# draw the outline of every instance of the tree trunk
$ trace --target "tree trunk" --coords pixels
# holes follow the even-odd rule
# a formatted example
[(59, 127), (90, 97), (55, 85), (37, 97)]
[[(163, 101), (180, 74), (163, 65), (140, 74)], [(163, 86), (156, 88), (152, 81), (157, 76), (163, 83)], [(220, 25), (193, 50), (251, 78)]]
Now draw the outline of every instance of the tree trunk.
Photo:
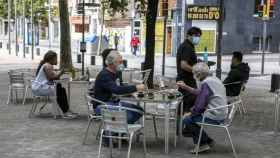
[(153, 80), (154, 68), (155, 50), (155, 28), (157, 15), (158, 5), (158, 1), (160, 0), (149, 0), (148, 3), (148, 5), (146, 17), (146, 52), (145, 56), (144, 69), (152, 69), (151, 73), (148, 80), (148, 86), (149, 88), (153, 88)]
[(59, 6), (60, 24), (60, 68), (67, 68), (72, 69), (73, 65), (72, 66), (71, 48), (70, 28), (69, 22), (68, 5), (68, 1), (66, 0), (59, 0)]

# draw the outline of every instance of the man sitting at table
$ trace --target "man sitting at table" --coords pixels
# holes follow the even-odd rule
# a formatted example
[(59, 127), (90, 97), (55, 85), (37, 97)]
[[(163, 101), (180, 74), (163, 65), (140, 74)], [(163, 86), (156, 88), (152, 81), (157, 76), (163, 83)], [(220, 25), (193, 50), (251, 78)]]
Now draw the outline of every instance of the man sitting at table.
[(237, 52), (233, 52), (232, 60), (231, 63), (231, 67), (230, 71), (227, 76), (223, 82), (224, 83), (226, 88), (226, 92), (227, 96), (237, 96), (239, 95), (243, 84), (247, 82), (249, 78), (250, 68), (248, 65), (248, 63), (243, 63), (242, 60), (243, 56), (241, 52), (235, 51)]
[[(184, 89), (197, 96), (195, 103), (190, 112), (184, 114), (183, 125), (184, 127), (183, 132), (184, 136), (188, 137), (192, 137), (195, 146), (198, 142), (200, 131), (200, 127), (196, 122), (202, 122), (203, 116), (205, 109), (217, 108), (218, 107), (227, 105), (226, 91), (224, 86), (222, 82), (217, 78), (213, 76), (209, 76), (209, 68), (206, 64), (201, 62), (196, 64), (193, 68), (193, 74), (198, 83), (198, 89), (195, 89), (187, 85), (182, 81), (178, 81), (177, 84), (179, 87)], [(210, 113), (206, 113), (205, 119), (205, 123), (218, 124), (222, 123), (225, 119), (228, 113), (228, 108), (223, 108), (225, 109), (214, 110)], [(214, 145), (214, 140), (212, 139), (203, 131), (200, 145), (199, 152), (210, 150), (210, 146)], [(195, 153), (195, 148), (189, 152)]]
[[(143, 85), (145, 84), (133, 85), (128, 85), (124, 86), (122, 85), (118, 85), (116, 82), (116, 74), (118, 71), (122, 71), (124, 67), (122, 63), (122, 57), (117, 51), (113, 50), (107, 55), (105, 62), (106, 62), (106, 66), (97, 76), (93, 90), (94, 90), (94, 95), (93, 97), (101, 101), (108, 103), (108, 105), (119, 105), (133, 109), (134, 109), (142, 111), (144, 110), (139, 106), (132, 104), (126, 103), (113, 98), (113, 94), (119, 95), (132, 93), (135, 92), (140, 91), (144, 91), (145, 86)], [(138, 120), (143, 116), (136, 112), (127, 110), (127, 120), (129, 124), (132, 124)], [(96, 114), (100, 114), (101, 113), (100, 109), (98, 105), (95, 105), (95, 110)]]

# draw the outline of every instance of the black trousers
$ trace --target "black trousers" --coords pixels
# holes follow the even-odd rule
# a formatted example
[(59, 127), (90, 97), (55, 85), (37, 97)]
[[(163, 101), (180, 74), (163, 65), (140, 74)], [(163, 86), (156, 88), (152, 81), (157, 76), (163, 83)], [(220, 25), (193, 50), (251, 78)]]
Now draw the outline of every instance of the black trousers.
[(57, 83), (56, 88), (56, 96), (57, 102), (59, 106), (63, 112), (64, 113), (68, 111), (69, 110), (69, 106), (67, 96), (66, 89), (63, 87), (62, 86), (60, 83)]

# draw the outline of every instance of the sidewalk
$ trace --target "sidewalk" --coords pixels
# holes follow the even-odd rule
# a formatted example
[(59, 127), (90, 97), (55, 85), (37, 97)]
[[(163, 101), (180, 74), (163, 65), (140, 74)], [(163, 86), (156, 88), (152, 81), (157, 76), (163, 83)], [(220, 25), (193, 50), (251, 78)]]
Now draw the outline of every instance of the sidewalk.
[[(5, 105), (8, 89), (8, 79), (7, 72), (4, 68), (12, 68), (20, 65), (25, 66), (30, 66), (36, 63), (28, 60), (8, 60), (0, 55), (1, 64), (0, 65), (0, 144), (0, 157), (7, 158), (96, 158), (98, 153), (98, 141), (94, 138), (97, 132), (98, 122), (94, 122), (94, 126), (90, 130), (87, 145), (82, 145), (83, 136), (87, 126), (87, 108), (83, 93), (87, 90), (79, 85), (73, 85), (71, 92), (71, 109), (80, 114), (80, 117), (74, 120), (59, 119), (55, 120), (51, 117), (42, 117), (28, 118), (28, 114), (32, 103), (30, 99), (27, 100), (26, 105), (17, 104)], [(274, 136), (272, 131), (273, 129), (274, 112), (273, 97), (266, 89), (262, 88), (263, 80), (257, 80), (256, 84), (252, 86), (252, 79), (250, 82), (251, 86), (247, 87), (243, 100), (249, 112), (243, 117), (237, 112), (233, 125), (230, 129), (234, 144), (239, 158), (279, 158), (280, 135)], [(164, 154), (163, 120), (158, 118), (159, 140), (155, 140), (152, 121), (148, 120), (145, 124), (146, 128), (147, 145), (148, 153), (147, 158), (190, 158), (195, 156), (187, 152), (194, 147), (191, 138), (183, 138), (179, 140), (176, 149), (173, 145), (174, 123), (171, 123), (170, 130), (170, 152), (168, 155)], [(209, 153), (200, 154), (199, 158), (228, 158), (233, 157), (230, 145), (224, 131), (221, 129), (206, 129), (212, 138), (216, 140), (216, 146)], [(133, 142), (131, 158), (142, 158), (143, 152), (141, 143)], [(122, 158), (126, 156), (127, 146), (123, 146), (121, 152), (114, 150), (114, 158), (118, 157)], [(103, 154), (108, 157), (109, 149), (103, 148)], [(51, 111), (50, 106), (44, 112)], [(6, 59), (5, 64), (2, 64), (2, 59)]]

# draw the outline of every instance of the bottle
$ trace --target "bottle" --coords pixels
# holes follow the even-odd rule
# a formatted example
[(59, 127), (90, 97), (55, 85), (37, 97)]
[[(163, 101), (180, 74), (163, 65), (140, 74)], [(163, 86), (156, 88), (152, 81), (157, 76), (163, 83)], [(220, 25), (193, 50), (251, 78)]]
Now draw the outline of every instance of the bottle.
[(205, 63), (208, 63), (208, 51), (206, 46), (204, 49), (203, 60)]

